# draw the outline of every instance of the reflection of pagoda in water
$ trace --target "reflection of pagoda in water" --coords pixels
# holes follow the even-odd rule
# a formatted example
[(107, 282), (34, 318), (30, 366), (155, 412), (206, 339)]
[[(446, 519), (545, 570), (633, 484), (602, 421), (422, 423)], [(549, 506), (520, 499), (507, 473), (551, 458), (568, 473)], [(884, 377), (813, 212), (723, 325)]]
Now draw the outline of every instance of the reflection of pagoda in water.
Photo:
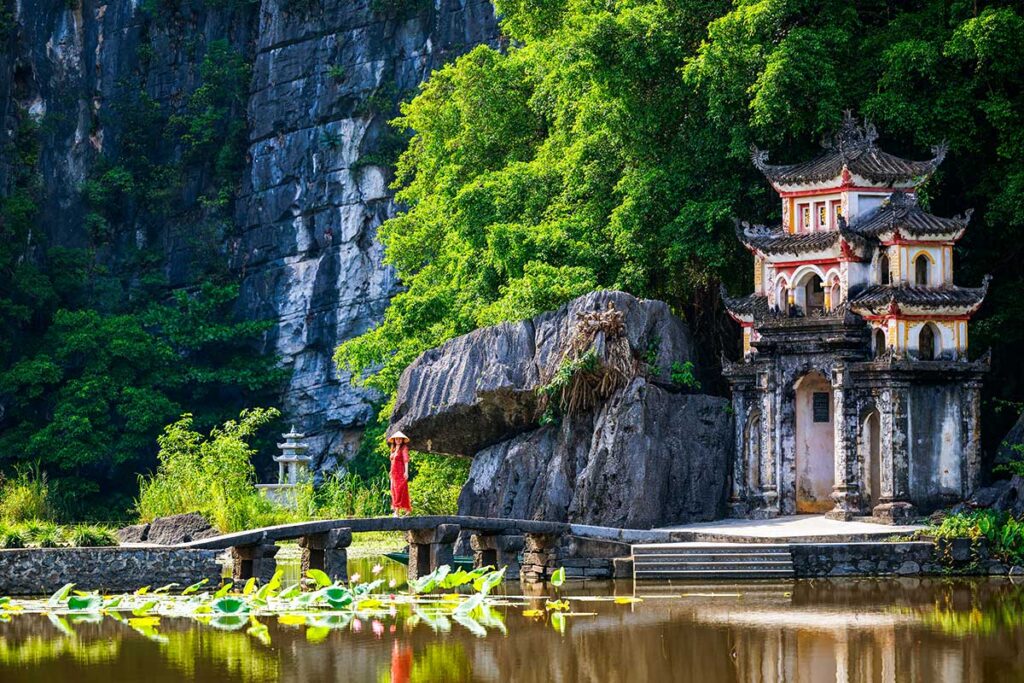
[(884, 152), (876, 144), (877, 134), (871, 124), (860, 127), (848, 113), (839, 132), (826, 142), (824, 154), (809, 162), (779, 166), (767, 164), (767, 153), (755, 150), (752, 158), (782, 199), (782, 225), (774, 228), (744, 226), (738, 230), (738, 238), (754, 255), (754, 294), (741, 298), (724, 298), (731, 315), (743, 328), (744, 362), (727, 366), (736, 418), (737, 456), (733, 467), (732, 506), (734, 515), (769, 516), (802, 512), (825, 512), (841, 520), (865, 513), (894, 521), (963, 499), (973, 491), (979, 474), (979, 410), (981, 379), (988, 363), (968, 361), (968, 320), (981, 304), (988, 287), (963, 288), (953, 282), (953, 247), (965, 231), (971, 213), (949, 219), (929, 214), (917, 203), (916, 188), (933, 173), (945, 155), (945, 146), (936, 147), (931, 161), (909, 161)]

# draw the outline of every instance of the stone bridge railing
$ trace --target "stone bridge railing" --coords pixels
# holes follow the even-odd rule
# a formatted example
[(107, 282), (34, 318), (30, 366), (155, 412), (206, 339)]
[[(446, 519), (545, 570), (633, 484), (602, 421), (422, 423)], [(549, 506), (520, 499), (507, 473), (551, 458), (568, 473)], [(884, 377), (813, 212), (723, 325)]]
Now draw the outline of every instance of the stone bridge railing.
[(322, 570), (335, 580), (347, 581), (347, 550), (355, 533), (390, 531), (404, 531), (409, 545), (409, 578), (414, 579), (453, 561), (454, 545), (461, 531), (469, 531), (475, 566), (508, 566), (508, 576), (519, 575), (522, 580), (533, 583), (546, 581), (559, 565), (558, 546), (562, 536), (629, 544), (673, 541), (673, 534), (667, 531), (622, 529), (545, 521), (461, 516), (413, 516), (319, 520), (242, 531), (171, 546), (183, 549), (230, 549), (234, 562), (233, 579), (243, 581), (254, 576), (267, 580), (276, 570), (277, 541), (297, 539), (302, 550), (301, 563), (303, 573), (313, 568)]

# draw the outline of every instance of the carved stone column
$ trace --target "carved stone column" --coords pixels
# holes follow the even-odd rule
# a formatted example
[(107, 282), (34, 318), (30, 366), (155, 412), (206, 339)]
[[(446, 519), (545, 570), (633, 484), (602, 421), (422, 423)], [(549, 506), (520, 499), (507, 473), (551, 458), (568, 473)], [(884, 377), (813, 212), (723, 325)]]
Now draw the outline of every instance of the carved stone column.
[(347, 548), (351, 545), (352, 537), (351, 529), (341, 528), (318, 534), (313, 534), (300, 538), (299, 543), (302, 550), (300, 565), (303, 577), (311, 569), (318, 569), (325, 572), (334, 582), (344, 582), (348, 581), (347, 560)]
[(900, 523), (914, 516), (915, 512), (913, 505), (909, 501), (909, 416), (908, 412), (909, 386), (902, 382), (894, 382), (883, 392), (880, 410), (881, 426), (881, 490), (880, 503), (873, 508), (873, 517), (889, 523)]
[(834, 484), (831, 496), (837, 505), (825, 515), (832, 519), (847, 521), (860, 513), (861, 502), (860, 491), (860, 475), (856, 451), (856, 428), (857, 418), (849, 394), (850, 390), (848, 372), (844, 364), (840, 363), (833, 369), (832, 376), (833, 402), (833, 434)]
[(964, 500), (969, 499), (979, 487), (981, 482), (981, 460), (982, 456), (981, 447), (981, 380), (976, 378), (964, 383), (965, 398), (963, 415), (964, 437), (963, 441), (962, 496)]
[(735, 445), (730, 499), (728, 504), (730, 516), (742, 518), (747, 515), (749, 506), (747, 500), (750, 493), (747, 486), (748, 469), (749, 465), (746, 461), (748, 449), (745, 437), (746, 433), (746, 424), (749, 420), (746, 393), (736, 388), (733, 392), (732, 406), (735, 419), (734, 426), (734, 441)]
[(416, 529), (408, 531), (406, 536), (409, 547), (409, 580), (414, 580), (433, 571), (443, 564), (451, 565), (454, 560), (454, 544), (460, 532), (460, 527), (455, 524), (442, 524), (432, 529)]
[(773, 517), (780, 514), (779, 503), (779, 487), (778, 474), (780, 451), (778, 440), (778, 412), (780, 383), (777, 379), (773, 382), (773, 376), (777, 374), (777, 368), (770, 371), (759, 371), (757, 375), (757, 388), (761, 403), (762, 416), (761, 420), (762, 428), (761, 459), (759, 476), (761, 495), (763, 502), (761, 517)]

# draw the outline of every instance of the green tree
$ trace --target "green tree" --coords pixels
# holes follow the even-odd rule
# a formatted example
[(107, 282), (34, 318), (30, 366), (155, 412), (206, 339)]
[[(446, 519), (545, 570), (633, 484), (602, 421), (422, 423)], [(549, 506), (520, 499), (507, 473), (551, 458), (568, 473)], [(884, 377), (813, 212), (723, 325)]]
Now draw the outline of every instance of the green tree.
[(714, 293), (720, 280), (737, 292), (750, 290), (750, 260), (733, 236), (731, 219), (779, 220), (778, 199), (748, 160), (751, 143), (771, 149), (775, 163), (804, 160), (815, 153), (815, 141), (837, 127), (846, 108), (877, 123), (886, 149), (918, 159), (943, 138), (952, 146), (946, 162), (921, 193), (937, 213), (951, 215), (974, 205), (976, 218), (959, 248), (958, 278), (975, 285), (985, 270), (996, 275), (989, 301), (973, 329), (973, 346), (993, 345), (1002, 380), (992, 391), (1003, 398), (1021, 397), (1024, 363), (1015, 349), (1024, 340), (1021, 257), (1024, 247), (1024, 56), (1021, 7), (1009, 2), (838, 0), (635, 0), (603, 4), (580, 0), (497, 0), (508, 49), (481, 46), (433, 74), (394, 124), (413, 135), (398, 163), (396, 185), (408, 211), (383, 224), (379, 234), (405, 288), (393, 301), (381, 325), (339, 348), (335, 359), (361, 381), (392, 394), (402, 369), (425, 349), (482, 325), (528, 316), (595, 287), (614, 287), (667, 301), (690, 320), (709, 360), (724, 348), (733, 353), (736, 336)]

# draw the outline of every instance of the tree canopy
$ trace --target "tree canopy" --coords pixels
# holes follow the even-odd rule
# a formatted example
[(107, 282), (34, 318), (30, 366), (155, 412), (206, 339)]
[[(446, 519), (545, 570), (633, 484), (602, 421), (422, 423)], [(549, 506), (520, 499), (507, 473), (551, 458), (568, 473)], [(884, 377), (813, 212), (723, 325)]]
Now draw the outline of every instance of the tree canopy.
[(1020, 39), (1024, 16), (1016, 3), (948, 1), (669, 0), (497, 0), (505, 48), (479, 47), (433, 74), (393, 123), (413, 135), (397, 166), (395, 185), (408, 210), (381, 226), (380, 237), (405, 289), (394, 298), (382, 324), (339, 348), (335, 359), (370, 385), (392, 394), (402, 369), (424, 350), (480, 326), (531, 316), (599, 286), (666, 300), (694, 326), (709, 360), (723, 347), (734, 354), (735, 333), (725, 320), (714, 289), (721, 280), (737, 293), (750, 291), (750, 258), (733, 237), (732, 217), (768, 221), (780, 219), (778, 198), (749, 161), (750, 144), (771, 149), (774, 163), (802, 161), (814, 154), (817, 141), (838, 127), (845, 109), (872, 119), (887, 151), (923, 159), (932, 145), (947, 139), (952, 151), (920, 194), (933, 212), (950, 215), (975, 206), (975, 219), (958, 250), (957, 278), (975, 286), (985, 271), (996, 276), (989, 301), (973, 330), (972, 347), (994, 346), (1003, 381), (993, 390), (996, 398), (1019, 399), (1022, 364), (1014, 349), (1023, 335), (1020, 258), (1024, 233), (1024, 51)]

